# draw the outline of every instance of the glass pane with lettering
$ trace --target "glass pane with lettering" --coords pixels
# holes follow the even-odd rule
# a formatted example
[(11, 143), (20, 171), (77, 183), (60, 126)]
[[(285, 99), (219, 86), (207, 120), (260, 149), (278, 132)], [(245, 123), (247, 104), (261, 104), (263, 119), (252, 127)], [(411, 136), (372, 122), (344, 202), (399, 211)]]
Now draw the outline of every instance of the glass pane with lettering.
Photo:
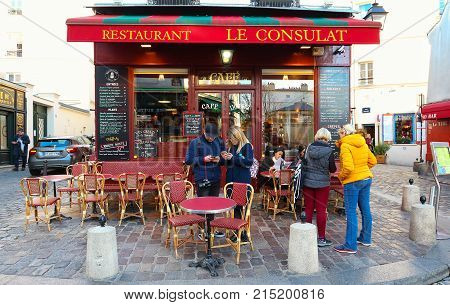
[(199, 72), (196, 78), (197, 80), (197, 85), (203, 86), (218, 85), (252, 85), (252, 75), (251, 71), (239, 71), (205, 71)]
[(205, 123), (213, 123), (217, 124), (219, 131), (220, 135), (222, 131), (222, 93), (218, 92), (202, 92), (197, 94), (198, 108), (199, 111), (203, 112), (204, 119)]

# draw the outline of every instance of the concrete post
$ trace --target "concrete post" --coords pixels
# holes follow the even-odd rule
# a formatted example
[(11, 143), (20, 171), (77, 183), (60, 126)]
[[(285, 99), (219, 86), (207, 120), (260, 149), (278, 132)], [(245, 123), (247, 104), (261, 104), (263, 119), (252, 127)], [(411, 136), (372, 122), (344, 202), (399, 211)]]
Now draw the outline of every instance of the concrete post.
[(420, 201), (421, 199), (422, 204), (414, 204), (411, 211), (410, 226), (409, 235), (410, 239), (418, 243), (418, 244), (431, 245), (436, 242), (436, 226), (435, 207), (429, 204), (425, 204), (425, 196), (421, 196)]
[(87, 251), (86, 270), (88, 278), (95, 280), (104, 280), (115, 276), (119, 273), (117, 247), (116, 232), (115, 228), (110, 226), (102, 226), (100, 227), (95, 227), (88, 230), (87, 239)]
[(413, 179), (409, 179), (409, 185), (404, 185), (403, 188), (403, 193), (401, 210), (410, 212), (411, 210), (411, 206), (419, 202), (420, 195), (420, 191), (419, 187), (413, 185), (414, 180)]
[(288, 257), (288, 267), (290, 271), (303, 274), (309, 274), (319, 272), (318, 248), (317, 243), (317, 229), (315, 225), (308, 223), (295, 223), (290, 226), (290, 233)]

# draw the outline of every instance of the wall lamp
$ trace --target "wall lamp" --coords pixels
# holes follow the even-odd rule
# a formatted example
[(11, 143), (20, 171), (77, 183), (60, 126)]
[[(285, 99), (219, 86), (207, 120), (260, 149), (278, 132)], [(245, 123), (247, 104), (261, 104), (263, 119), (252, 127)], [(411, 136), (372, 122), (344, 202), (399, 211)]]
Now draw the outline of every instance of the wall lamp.
[(232, 59), (234, 51), (235, 50), (227, 49), (221, 49), (219, 51), (221, 58), (222, 64), (227, 65), (231, 64)]

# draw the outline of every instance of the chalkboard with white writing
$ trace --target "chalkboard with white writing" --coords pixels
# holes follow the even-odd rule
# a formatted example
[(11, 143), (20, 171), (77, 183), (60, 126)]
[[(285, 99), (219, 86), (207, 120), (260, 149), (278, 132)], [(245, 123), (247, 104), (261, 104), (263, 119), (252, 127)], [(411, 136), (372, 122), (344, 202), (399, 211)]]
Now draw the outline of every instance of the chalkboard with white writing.
[(326, 128), (331, 132), (332, 138), (331, 144), (335, 151), (335, 156), (338, 157), (338, 150), (336, 147), (335, 143), (339, 138), (338, 133), (339, 127), (348, 123), (349, 123), (350, 111), (350, 89), (349, 84), (350, 80), (349, 67), (321, 67), (319, 70), (319, 112), (319, 127), (322, 128), (322, 127)]
[(202, 123), (203, 119), (202, 114), (201, 112), (183, 112), (183, 135), (186, 136), (190, 136), (194, 137), (199, 136), (202, 132)]
[(145, 128), (140, 129), (136, 129), (134, 135), (134, 145), (135, 149), (134, 151), (135, 155), (139, 158), (150, 158), (157, 157), (158, 150), (157, 149), (157, 145), (159, 137), (158, 129), (154, 128)]
[(128, 69), (124, 67), (114, 67), (96, 66), (95, 71), (96, 95), (96, 131), (98, 159), (104, 161), (125, 160), (129, 160), (129, 154), (130, 152), (128, 134)]

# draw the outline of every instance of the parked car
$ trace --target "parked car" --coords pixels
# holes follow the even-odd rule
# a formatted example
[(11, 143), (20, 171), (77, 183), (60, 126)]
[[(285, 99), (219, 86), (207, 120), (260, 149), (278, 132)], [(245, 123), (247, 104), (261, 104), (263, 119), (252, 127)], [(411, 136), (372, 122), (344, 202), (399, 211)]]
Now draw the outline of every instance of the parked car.
[(44, 168), (44, 161), (47, 161), (47, 169), (54, 169), (63, 168), (80, 161), (84, 161), (93, 151), (93, 146), (89, 139), (83, 136), (70, 136), (66, 137), (55, 137), (43, 138), (39, 140), (29, 153), (29, 159), (28, 163), (30, 174), (34, 176), (39, 176)]

